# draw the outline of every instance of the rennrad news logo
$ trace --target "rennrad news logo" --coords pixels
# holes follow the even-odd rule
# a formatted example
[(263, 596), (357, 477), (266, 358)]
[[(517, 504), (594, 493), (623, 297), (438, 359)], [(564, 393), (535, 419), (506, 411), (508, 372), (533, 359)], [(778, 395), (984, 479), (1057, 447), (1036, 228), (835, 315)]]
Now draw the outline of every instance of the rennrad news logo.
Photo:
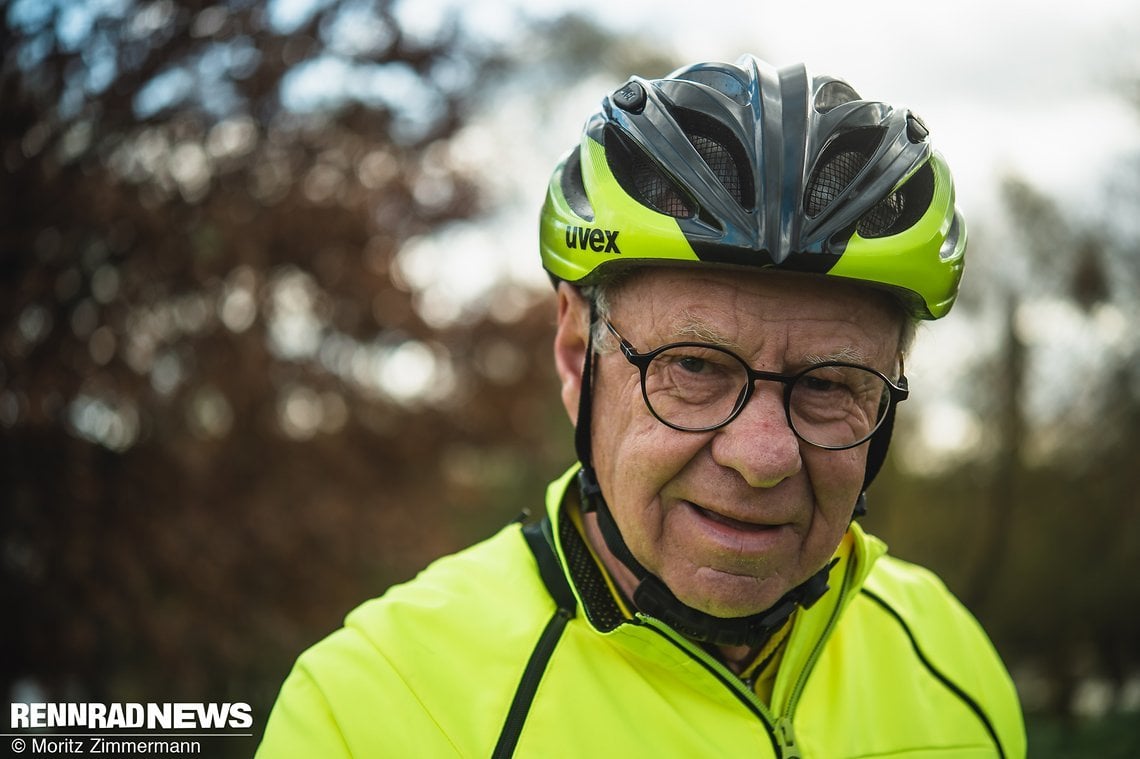
[(190, 730), (246, 729), (253, 726), (252, 708), (247, 702), (226, 703), (12, 703), (10, 711), (10, 729), (65, 728), (92, 730), (101, 729)]

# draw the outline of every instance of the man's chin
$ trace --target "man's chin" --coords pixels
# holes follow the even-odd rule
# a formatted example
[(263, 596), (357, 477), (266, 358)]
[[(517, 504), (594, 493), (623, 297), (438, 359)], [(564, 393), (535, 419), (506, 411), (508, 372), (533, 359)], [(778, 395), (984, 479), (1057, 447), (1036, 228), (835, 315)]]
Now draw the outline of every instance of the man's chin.
[(712, 574), (707, 583), (687, 583), (674, 589), (674, 593), (683, 604), (713, 616), (723, 618), (737, 618), (751, 616), (768, 610), (787, 592), (787, 588), (778, 587), (773, 584), (759, 584), (756, 578), (706, 570), (700, 574)]

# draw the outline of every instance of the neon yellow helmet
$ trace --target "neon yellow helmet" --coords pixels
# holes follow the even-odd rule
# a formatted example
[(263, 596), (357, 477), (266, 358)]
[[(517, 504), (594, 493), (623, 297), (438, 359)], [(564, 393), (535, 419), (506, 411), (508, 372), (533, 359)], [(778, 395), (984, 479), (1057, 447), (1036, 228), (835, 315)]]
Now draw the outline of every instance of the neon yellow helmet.
[(541, 216), (540, 245), (544, 267), (555, 279), (588, 285), (606, 273), (628, 266), (689, 262), (776, 269), (851, 278), (898, 292), (915, 317), (935, 320), (948, 312), (957, 295), (967, 238), (964, 221), (955, 208), (953, 182), (945, 160), (931, 148), (925, 124), (911, 112), (862, 98), (844, 81), (828, 76), (810, 76), (803, 64), (777, 69), (747, 54), (734, 65), (714, 62), (691, 65), (655, 81), (634, 77), (607, 98), (586, 123), (580, 145), (563, 159), (553, 173)]

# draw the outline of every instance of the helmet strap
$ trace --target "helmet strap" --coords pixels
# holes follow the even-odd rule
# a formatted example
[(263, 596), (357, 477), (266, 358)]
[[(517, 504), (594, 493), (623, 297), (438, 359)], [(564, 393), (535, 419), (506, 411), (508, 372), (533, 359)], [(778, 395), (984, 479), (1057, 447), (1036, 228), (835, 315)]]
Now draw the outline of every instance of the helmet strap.
[(785, 624), (798, 607), (808, 608), (828, 591), (828, 574), (839, 559), (834, 559), (803, 583), (792, 589), (765, 611), (744, 617), (727, 618), (715, 616), (686, 605), (676, 597), (664, 582), (644, 568), (633, 555), (621, 534), (592, 474), (583, 469), (578, 477), (584, 511), (596, 511), (599, 529), (610, 552), (633, 573), (638, 582), (632, 594), (632, 601), (638, 610), (663, 621), (679, 633), (691, 639), (714, 646), (761, 646)]
[(884, 464), (892, 435), (896, 412), (897, 404), (891, 404), (883, 421), (870, 440), (868, 449), (865, 476), (860, 495), (856, 503), (853, 515), (853, 520), (865, 516), (867, 512), (867, 497), (866, 492)]
[[(593, 339), (594, 327), (597, 317), (597, 308), (594, 300), (590, 298), (589, 309), (589, 319), (587, 329), (587, 342), (581, 375), (575, 432), (575, 450), (579, 461), (583, 468), (578, 482), (589, 480), (596, 494), (601, 496), (592, 464), (591, 444), (592, 428), (591, 424), (592, 412), (592, 383), (594, 360), (594, 343)], [(582, 498), (583, 509), (586, 509), (593, 499)]]

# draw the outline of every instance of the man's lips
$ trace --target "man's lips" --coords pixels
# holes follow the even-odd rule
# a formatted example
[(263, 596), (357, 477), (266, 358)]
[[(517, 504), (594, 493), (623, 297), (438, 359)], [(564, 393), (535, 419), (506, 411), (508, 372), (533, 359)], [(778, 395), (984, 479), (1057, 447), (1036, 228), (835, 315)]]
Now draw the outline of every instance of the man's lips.
[(786, 555), (797, 550), (798, 540), (793, 523), (781, 521), (779, 516), (774, 514), (748, 515), (749, 519), (740, 519), (740, 509), (734, 510), (735, 516), (728, 516), (719, 510), (703, 507), (690, 501), (684, 500), (675, 503), (677, 507), (668, 521), (669, 542), (678, 550), (688, 552), (691, 557), (709, 567), (717, 567), (735, 574), (751, 574), (755, 568), (753, 562), (765, 560), (778, 555)]
[(689, 502), (689, 504), (697, 513), (706, 518), (718, 523), (734, 529), (759, 532), (771, 530), (781, 526), (777, 524), (763, 523), (742, 520), (727, 516), (721, 513), (704, 508), (695, 503)]
[(764, 522), (741, 520), (685, 500), (676, 523), (678, 530), (673, 536), (698, 555), (712, 561), (711, 556), (719, 556), (716, 562), (729, 561), (733, 562), (758, 560), (777, 552), (792, 550), (795, 536), (790, 524), (768, 520)]

